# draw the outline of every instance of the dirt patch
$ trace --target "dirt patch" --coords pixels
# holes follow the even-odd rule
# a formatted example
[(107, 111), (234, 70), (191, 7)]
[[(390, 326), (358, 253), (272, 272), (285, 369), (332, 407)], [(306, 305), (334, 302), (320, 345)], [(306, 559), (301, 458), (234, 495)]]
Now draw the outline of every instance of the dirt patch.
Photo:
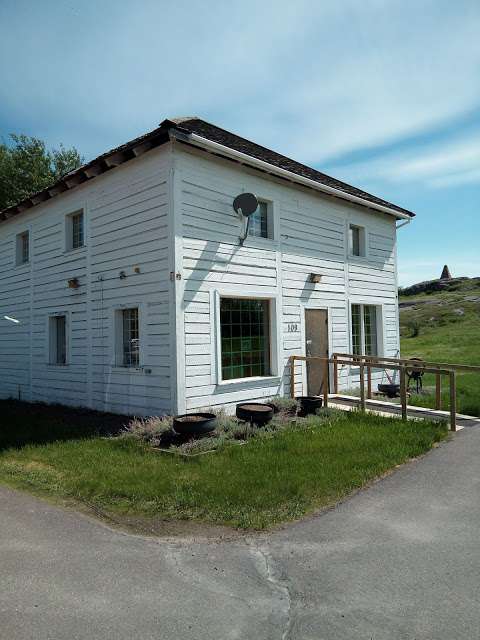
[(252, 532), (234, 529), (229, 527), (190, 520), (169, 520), (159, 517), (136, 516), (120, 514), (112, 514), (102, 510), (95, 505), (81, 501), (82, 512), (101, 520), (111, 526), (134, 534), (155, 537), (186, 538), (198, 540), (203, 539), (214, 541), (226, 541), (240, 538)]

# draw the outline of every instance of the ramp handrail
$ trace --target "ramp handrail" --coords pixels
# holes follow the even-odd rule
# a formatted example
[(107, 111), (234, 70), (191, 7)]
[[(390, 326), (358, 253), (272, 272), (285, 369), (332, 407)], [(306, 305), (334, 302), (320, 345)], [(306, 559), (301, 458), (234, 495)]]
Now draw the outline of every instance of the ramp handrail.
[[(291, 366), (291, 374), (290, 383), (291, 397), (295, 398), (295, 362), (319, 361), (324, 363), (324, 406), (328, 408), (330, 380), (330, 365), (334, 366), (334, 393), (338, 395), (338, 366), (358, 366), (360, 373), (360, 406), (362, 410), (366, 409), (367, 394), (365, 387), (365, 370), (367, 370), (368, 382), (368, 399), (371, 399), (371, 375), (372, 369), (384, 368), (381, 364), (382, 359), (368, 356), (357, 356), (350, 353), (343, 357), (336, 353), (329, 358), (322, 356), (304, 356), (294, 355), (290, 356)], [(433, 373), (440, 377), (444, 375), (449, 377), (450, 403), (450, 429), (456, 432), (456, 370), (442, 368), (438, 366), (424, 366), (422, 361), (422, 370), (426, 373)], [(407, 403), (407, 388), (406, 381), (407, 359), (398, 359), (400, 362), (390, 362), (393, 358), (388, 361), (388, 368), (400, 371), (400, 388), (401, 410), (402, 419), (406, 420), (408, 416)]]
[[(369, 356), (335, 352), (331, 355), (334, 360), (341, 358), (351, 360), (351, 366), (358, 366), (359, 360), (366, 362), (376, 362), (378, 366), (372, 368), (389, 369), (394, 369), (391, 364), (404, 364), (411, 367), (413, 362), (408, 358), (398, 358), (386, 356)], [(422, 359), (415, 361), (415, 367), (421, 367), (423, 371), (427, 372), (425, 367), (442, 369), (450, 371), (472, 373), (480, 373), (480, 365), (465, 365), (449, 363), (432, 362)], [(436, 370), (432, 372), (436, 375), (435, 410), (441, 410), (442, 406), (441, 390), (442, 384), (440, 372)], [(334, 364), (334, 383), (335, 391), (338, 392), (338, 367)], [(369, 387), (368, 398), (371, 399), (371, 370), (369, 370)]]

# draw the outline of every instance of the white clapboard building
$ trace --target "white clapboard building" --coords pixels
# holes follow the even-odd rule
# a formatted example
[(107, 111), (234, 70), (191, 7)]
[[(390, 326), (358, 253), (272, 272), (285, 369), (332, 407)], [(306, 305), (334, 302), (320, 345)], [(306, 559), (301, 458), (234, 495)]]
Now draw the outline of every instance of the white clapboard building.
[[(97, 158), (37, 194), (0, 213), (0, 397), (68, 404), (137, 415), (178, 413), (290, 393), (290, 355), (322, 355), (343, 352), (397, 356), (399, 348), (396, 239), (397, 228), (413, 217), (412, 213), (193, 116), (163, 121), (157, 129)], [(297, 394), (321, 392), (321, 373), (297, 363)], [(260, 203), (250, 219), (245, 241), (246, 218), (232, 208), (236, 196), (253, 192)], [(355, 385), (355, 372), (344, 368), (341, 374), (342, 389)]]

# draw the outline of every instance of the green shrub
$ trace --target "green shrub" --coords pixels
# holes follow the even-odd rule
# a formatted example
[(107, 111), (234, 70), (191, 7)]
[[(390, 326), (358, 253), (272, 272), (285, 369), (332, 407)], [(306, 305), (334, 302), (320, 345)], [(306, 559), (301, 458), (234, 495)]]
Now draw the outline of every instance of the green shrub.
[(275, 397), (268, 402), (271, 404), (277, 412), (292, 414), (296, 413), (297, 407), (297, 402), (294, 398), (279, 397)]

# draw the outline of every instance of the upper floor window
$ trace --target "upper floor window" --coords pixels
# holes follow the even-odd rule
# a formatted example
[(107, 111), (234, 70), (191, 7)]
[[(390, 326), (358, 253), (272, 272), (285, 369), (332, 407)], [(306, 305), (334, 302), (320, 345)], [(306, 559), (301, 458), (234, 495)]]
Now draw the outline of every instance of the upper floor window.
[(30, 259), (30, 248), (29, 233), (30, 232), (26, 231), (21, 233), (16, 236), (16, 264), (19, 265), (28, 263)]
[(66, 225), (67, 243), (66, 241), (67, 250), (77, 249), (84, 246), (84, 215), (83, 211), (78, 211), (67, 216)]
[(271, 206), (268, 202), (259, 200), (258, 209), (249, 217), (249, 226), (248, 235), (252, 237), (269, 238), (273, 238), (273, 230), (271, 210)]
[(352, 304), (351, 310), (352, 320), (352, 353), (358, 355), (377, 356), (379, 348), (378, 345), (378, 316), (377, 307), (373, 305)]
[(366, 243), (365, 228), (357, 225), (350, 224), (349, 229), (349, 251), (350, 255), (355, 256), (366, 256)]
[(49, 318), (49, 363), (52, 365), (63, 365), (67, 364), (67, 319), (65, 315), (56, 315)]

